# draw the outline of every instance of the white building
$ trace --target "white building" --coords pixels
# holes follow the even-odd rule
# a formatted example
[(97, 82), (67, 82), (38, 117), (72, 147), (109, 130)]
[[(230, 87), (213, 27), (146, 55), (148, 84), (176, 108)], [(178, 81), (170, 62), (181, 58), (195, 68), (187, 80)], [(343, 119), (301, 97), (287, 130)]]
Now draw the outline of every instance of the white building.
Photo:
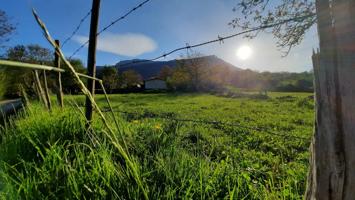
[(145, 80), (145, 89), (148, 90), (166, 90), (167, 88), (167, 86), (166, 81), (163, 80), (159, 78), (155, 77), (153, 78), (152, 78)]

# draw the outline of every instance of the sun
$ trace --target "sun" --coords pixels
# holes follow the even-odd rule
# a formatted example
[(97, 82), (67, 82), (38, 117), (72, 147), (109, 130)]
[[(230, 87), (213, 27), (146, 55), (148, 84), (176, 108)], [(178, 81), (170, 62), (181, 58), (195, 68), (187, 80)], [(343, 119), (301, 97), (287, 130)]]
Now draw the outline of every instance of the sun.
[(249, 59), (252, 55), (253, 51), (251, 47), (246, 45), (242, 45), (244, 46), (239, 47), (237, 51), (236, 52), (236, 56), (241, 60), (245, 60)]

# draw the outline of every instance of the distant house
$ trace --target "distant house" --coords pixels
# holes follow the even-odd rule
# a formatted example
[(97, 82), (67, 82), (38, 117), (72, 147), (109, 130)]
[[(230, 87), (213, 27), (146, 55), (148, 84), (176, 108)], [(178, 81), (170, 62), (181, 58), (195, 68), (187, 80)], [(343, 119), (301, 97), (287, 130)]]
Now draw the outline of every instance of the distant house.
[(166, 90), (167, 88), (167, 86), (166, 81), (163, 80), (157, 77), (153, 77), (153, 78), (148, 79), (144, 81), (145, 83), (145, 89), (148, 90)]

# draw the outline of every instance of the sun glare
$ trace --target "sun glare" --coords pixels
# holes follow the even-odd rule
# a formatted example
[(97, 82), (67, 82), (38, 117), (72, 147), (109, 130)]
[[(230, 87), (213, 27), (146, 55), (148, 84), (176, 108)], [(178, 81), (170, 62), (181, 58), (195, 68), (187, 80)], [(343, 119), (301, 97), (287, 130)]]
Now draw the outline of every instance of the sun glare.
[(236, 52), (237, 57), (241, 60), (245, 60), (249, 59), (252, 55), (253, 51), (252, 53), (252, 48), (250, 46), (244, 45), (240, 47), (239, 48)]

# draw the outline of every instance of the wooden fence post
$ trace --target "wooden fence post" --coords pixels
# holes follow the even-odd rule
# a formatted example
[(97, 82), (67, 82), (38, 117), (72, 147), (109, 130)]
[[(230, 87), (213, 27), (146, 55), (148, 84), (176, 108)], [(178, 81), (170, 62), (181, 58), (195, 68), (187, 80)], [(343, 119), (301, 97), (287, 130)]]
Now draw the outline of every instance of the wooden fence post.
[(34, 72), (32, 73), (34, 81), (32, 84), (33, 90), (34, 88), (35, 94), (36, 96), (38, 101), (43, 103), (43, 102), (41, 98), (38, 86), (36, 81), (35, 74)]
[(50, 111), (51, 109), (51, 102), (49, 92), (47, 80), (46, 72), (47, 71), (43, 70), (44, 85), (45, 91), (45, 95), (47, 103), (47, 107)]
[[(63, 108), (64, 106), (63, 94), (62, 87), (61, 76), (61, 72), (58, 72), (57, 87), (57, 101), (59, 106)], [(54, 67), (61, 68), (60, 63), (60, 58), (55, 48), (55, 52), (54, 57), (55, 55), (54, 63)], [(55, 40), (55, 42), (58, 47), (60, 46), (60, 42), (59, 40)]]
[[(90, 30), (90, 34), (88, 52), (88, 76), (95, 77), (96, 75), (96, 55), (97, 37), (97, 33), (99, 16), (100, 2), (102, 0), (93, 0), (92, 7), (91, 19)], [(87, 96), (86, 98), (86, 109), (85, 113), (87, 121), (90, 123), (92, 119), (93, 111), (93, 106), (89, 98)], [(87, 79), (87, 89), (89, 90), (93, 97), (94, 97), (95, 85), (95, 81), (91, 79)]]
[(42, 87), (38, 72), (39, 71), (35, 70), (33, 71), (36, 83), (40, 97), (40, 98), (46, 107), (47, 109), (48, 107), (48, 105), (45, 94), (43, 90), (43, 87)]
[(306, 199), (353, 199), (355, 196), (355, 158), (353, 154), (355, 151), (355, 69), (355, 14), (353, 10), (355, 7), (355, 0), (333, 0), (331, 6), (329, 0), (316, 0), (319, 41), (320, 41), (320, 49), (319, 53), (314, 53), (313, 57), (315, 81), (316, 101), (316, 113), (315, 132), (311, 148), (311, 164), (306, 195)]

